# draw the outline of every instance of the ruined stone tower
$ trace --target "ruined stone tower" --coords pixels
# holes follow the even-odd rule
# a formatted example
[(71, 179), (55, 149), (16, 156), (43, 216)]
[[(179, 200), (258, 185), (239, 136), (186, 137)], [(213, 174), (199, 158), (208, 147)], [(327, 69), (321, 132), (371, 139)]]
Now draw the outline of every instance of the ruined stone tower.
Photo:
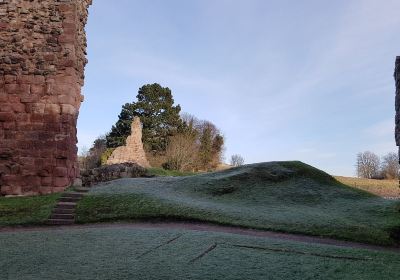
[(86, 49), (86, 38), (84, 29), (88, 14), (87, 8), (93, 0), (0, 0), (0, 195), (43, 194), (62, 191), (73, 183), (78, 175), (76, 125), (80, 104), (84, 100), (80, 90), (83, 84)]
[(126, 140), (126, 145), (115, 149), (110, 157), (107, 162), (107, 164), (114, 164), (125, 163), (129, 162), (132, 163), (136, 163), (143, 167), (150, 167), (150, 166), (147, 160), (143, 146), (142, 139), (142, 125), (139, 117), (135, 117), (132, 123), (131, 128), (131, 134)]
[[(396, 145), (400, 147), (400, 56), (397, 56), (396, 58), (394, 75), (396, 88), (395, 107), (396, 111), (395, 124), (396, 124), (395, 129), (395, 133)], [(400, 155), (400, 151), (399, 149), (399, 153)]]

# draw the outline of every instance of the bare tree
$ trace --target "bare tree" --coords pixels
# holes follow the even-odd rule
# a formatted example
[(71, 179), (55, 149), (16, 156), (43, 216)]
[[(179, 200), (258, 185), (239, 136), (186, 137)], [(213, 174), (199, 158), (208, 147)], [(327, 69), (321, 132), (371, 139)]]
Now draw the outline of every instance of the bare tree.
[(95, 168), (101, 166), (101, 158), (102, 154), (106, 151), (106, 141), (105, 136), (99, 136), (93, 143), (92, 147), (88, 150), (86, 149), (82, 151), (80, 157), (79, 156), (80, 165), (81, 163), (80, 168), (86, 170)]
[(244, 163), (244, 158), (240, 155), (236, 154), (231, 156), (230, 164), (235, 167), (242, 166)]
[(198, 120), (195, 116), (185, 113), (181, 114), (182, 119), (186, 125), (186, 133), (190, 133), (195, 137), (195, 141), (197, 148), (196, 170), (201, 170), (206, 171), (215, 169), (222, 161), (223, 156), (224, 152), (224, 145), (225, 139), (223, 135), (220, 131), (214, 124), (209, 121), (205, 120)]
[(389, 153), (382, 158), (382, 165), (381, 167), (382, 171), (382, 175), (387, 179), (397, 179), (399, 176), (399, 157), (397, 153), (391, 152), (393, 153)]
[(198, 145), (196, 143), (196, 135), (190, 132), (186, 132), (170, 137), (166, 152), (166, 161), (163, 166), (164, 168), (173, 170), (186, 171), (194, 170), (196, 163), (198, 149)]
[(379, 176), (380, 166), (380, 161), (379, 157), (375, 154), (369, 151), (365, 151), (367, 152), (358, 153), (357, 156), (357, 164), (356, 162), (357, 170), (357, 176), (363, 178), (369, 178), (367, 179), (375, 178)]
[(81, 150), (78, 155), (78, 160), (80, 168), (86, 170), (88, 169), (87, 164), (88, 160), (87, 159), (89, 155), (89, 149), (85, 146), (84, 145), (81, 149)]

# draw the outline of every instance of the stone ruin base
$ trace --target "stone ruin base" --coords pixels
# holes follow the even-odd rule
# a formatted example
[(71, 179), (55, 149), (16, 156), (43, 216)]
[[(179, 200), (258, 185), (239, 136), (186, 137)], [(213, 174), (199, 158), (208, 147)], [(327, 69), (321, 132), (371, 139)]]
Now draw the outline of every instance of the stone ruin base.
[(81, 175), (83, 186), (88, 187), (102, 182), (106, 182), (122, 178), (130, 178), (145, 177), (147, 172), (146, 169), (137, 164), (133, 163), (124, 163), (120, 164), (107, 165), (97, 168), (81, 172)]

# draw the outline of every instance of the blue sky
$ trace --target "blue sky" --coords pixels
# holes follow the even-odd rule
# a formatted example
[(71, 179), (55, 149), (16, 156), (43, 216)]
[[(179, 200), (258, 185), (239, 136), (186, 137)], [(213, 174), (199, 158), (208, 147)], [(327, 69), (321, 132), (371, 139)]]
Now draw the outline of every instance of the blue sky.
[(393, 73), (395, 56), (400, 54), (400, 16), (400, 0), (305, 0), (301, 1), (287, 0), (128, 0), (106, 1), (95, 0), (91, 8), (88, 26), (88, 60), (84, 90), (85, 101), (82, 105), (78, 125), (78, 147), (89, 147), (96, 137), (107, 132), (116, 121), (123, 103), (134, 101), (140, 86), (156, 82), (171, 88), (176, 102), (181, 105), (183, 111), (214, 122), (226, 136), (226, 159), (237, 153), (242, 155), (247, 163), (280, 160), (301, 160), (335, 175), (355, 175), (355, 156), (359, 151), (370, 150), (380, 155), (396, 151), (394, 140), (394, 88)]

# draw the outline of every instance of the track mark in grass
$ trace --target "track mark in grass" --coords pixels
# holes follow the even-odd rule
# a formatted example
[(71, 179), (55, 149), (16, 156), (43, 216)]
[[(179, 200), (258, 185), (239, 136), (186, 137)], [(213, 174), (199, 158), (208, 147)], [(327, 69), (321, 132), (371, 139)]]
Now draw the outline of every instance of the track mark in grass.
[(139, 259), (148, 254), (158, 249), (171, 243), (175, 241), (184, 235), (182, 234), (179, 235), (171, 239), (166, 242), (159, 245), (145, 252), (137, 257), (136, 259)]
[(224, 243), (224, 245), (240, 248), (256, 250), (267, 251), (286, 253), (290, 253), (297, 254), (314, 256), (326, 258), (341, 259), (347, 260), (362, 261), (371, 261), (374, 259), (370, 258), (363, 258), (347, 256), (330, 255), (315, 253), (301, 251), (286, 249), (263, 247), (244, 245), (234, 244)]
[(198, 256), (190, 261), (188, 262), (191, 264), (195, 262), (203, 257), (215, 249), (216, 249), (216, 248), (218, 244), (216, 243), (215, 243), (212, 245), (206, 250)]

